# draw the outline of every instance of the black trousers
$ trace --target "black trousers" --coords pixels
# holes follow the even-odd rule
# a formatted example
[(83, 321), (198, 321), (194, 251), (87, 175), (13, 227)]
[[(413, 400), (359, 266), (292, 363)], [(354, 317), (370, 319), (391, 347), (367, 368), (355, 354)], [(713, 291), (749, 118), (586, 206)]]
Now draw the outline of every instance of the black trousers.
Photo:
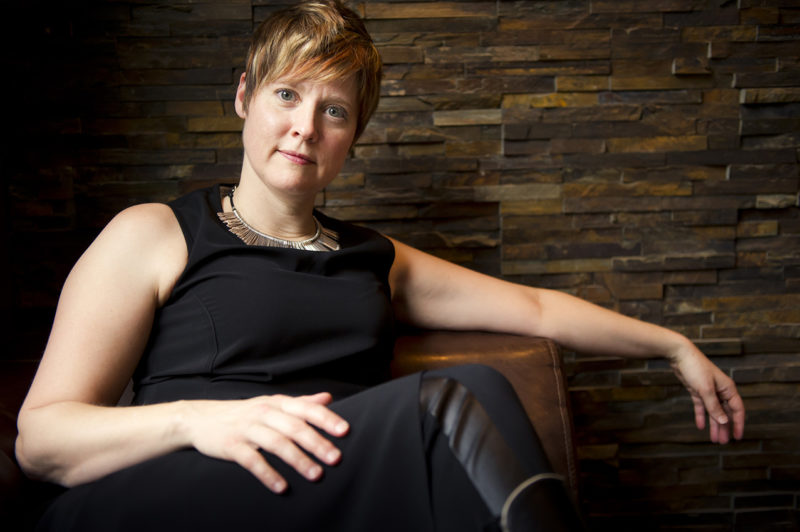
[[(431, 371), (398, 379), (332, 403), (331, 408), (350, 422), (351, 432), (343, 438), (330, 438), (343, 451), (340, 465), (325, 468), (324, 478), (317, 482), (307, 481), (274, 456), (264, 453), (268, 460), (288, 481), (291, 488), (283, 495), (274, 495), (237, 464), (207, 457), (192, 449), (174, 452), (113, 473), (97, 481), (68, 490), (52, 504), (39, 524), (39, 530), (149, 530), (224, 530), (445, 531), (496, 530), (500, 525), (500, 512), (514, 488), (522, 481), (551, 470), (524, 410), (509, 383), (495, 370), (478, 364)], [(512, 513), (522, 510), (546, 517), (542, 522), (562, 522), (562, 516), (547, 517), (550, 508), (535, 509), (536, 505), (554, 506), (549, 498), (539, 502), (518, 496), (510, 506)], [(569, 498), (561, 485), (561, 498)]]

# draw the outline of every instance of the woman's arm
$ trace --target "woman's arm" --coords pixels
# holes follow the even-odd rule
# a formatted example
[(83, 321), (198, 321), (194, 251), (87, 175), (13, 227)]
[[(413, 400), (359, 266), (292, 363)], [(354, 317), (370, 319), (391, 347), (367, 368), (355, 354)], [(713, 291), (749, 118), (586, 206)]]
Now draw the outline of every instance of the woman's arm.
[(276, 492), (286, 488), (285, 482), (267, 463), (256, 449), (271, 451), (310, 479), (318, 478), (322, 469), (297, 447), (302, 447), (326, 463), (336, 463), (338, 450), (309, 426), (309, 422), (337, 436), (347, 431), (346, 423), (324, 406), (331, 400), (327, 393), (297, 399), (277, 396), (240, 401), (190, 401), (135, 407), (114, 406), (135, 369), (149, 335), (155, 310), (167, 299), (188, 258), (184, 239), (172, 211), (166, 205), (142, 205), (124, 211), (109, 224), (72, 269), (62, 292), (51, 334), (37, 374), (19, 415), (16, 449), (19, 462), (29, 475), (70, 486), (97, 479), (109, 473), (180, 448), (193, 447), (209, 455), (238, 462)]
[(733, 382), (702, 354), (686, 337), (665, 328), (624, 316), (561, 292), (517, 285), (466, 269), (394, 241), (396, 256), (390, 275), (394, 304), (400, 317), (417, 326), (435, 329), (472, 329), (547, 337), (567, 348), (586, 354), (608, 354), (627, 357), (667, 357), (681, 382), (688, 388), (693, 400), (696, 425), (704, 429), (706, 410), (710, 418), (710, 434), (712, 441), (727, 442), (731, 434), (736, 438), (742, 438), (744, 423), (744, 406)]

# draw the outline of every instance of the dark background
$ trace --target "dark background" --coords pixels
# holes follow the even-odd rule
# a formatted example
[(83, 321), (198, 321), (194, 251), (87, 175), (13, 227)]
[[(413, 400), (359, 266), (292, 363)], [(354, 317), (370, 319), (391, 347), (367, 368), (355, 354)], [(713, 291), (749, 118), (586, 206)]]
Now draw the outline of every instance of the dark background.
[[(583, 507), (596, 529), (797, 530), (800, 483), (800, 177), (800, 4), (796, 1), (627, 0), (506, 2), (357, 3), (386, 62), (382, 104), (341, 177), (319, 196), (319, 206), (332, 215), (366, 224), (438, 255), (512, 281), (564, 290), (627, 314), (677, 329), (694, 340), (738, 382), (749, 412), (745, 440), (718, 448), (693, 428), (690, 401), (662, 360), (590, 359), (566, 352), (580, 459)], [(37, 358), (43, 349), (60, 288), (72, 264), (115, 212), (137, 202), (168, 200), (199, 186), (237, 179), (241, 158), (240, 123), (231, 105), (251, 30), (277, 4), (270, 1), (101, 1), (7, 2), (3, 9), (4, 128), (2, 205), (6, 358)]]

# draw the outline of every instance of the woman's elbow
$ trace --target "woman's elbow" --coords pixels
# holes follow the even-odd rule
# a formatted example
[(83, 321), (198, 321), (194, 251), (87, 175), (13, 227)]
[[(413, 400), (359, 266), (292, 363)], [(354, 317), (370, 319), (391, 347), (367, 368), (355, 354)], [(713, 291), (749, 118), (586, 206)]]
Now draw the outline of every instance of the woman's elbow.
[(46, 449), (41, 432), (34, 430), (26, 415), (21, 412), (18, 422), (18, 433), (15, 443), (15, 454), (18, 465), (24, 474), (33, 480), (49, 482), (67, 486), (65, 476), (59, 467), (55, 465), (54, 461), (48, 458), (49, 454)]

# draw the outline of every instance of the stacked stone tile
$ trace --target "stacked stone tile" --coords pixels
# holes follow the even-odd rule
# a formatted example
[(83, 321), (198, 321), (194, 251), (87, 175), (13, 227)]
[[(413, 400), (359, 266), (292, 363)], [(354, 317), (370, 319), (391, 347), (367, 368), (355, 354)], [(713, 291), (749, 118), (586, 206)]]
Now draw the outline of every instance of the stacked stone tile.
[[(341, 176), (317, 200), (327, 213), (371, 226), (445, 258), (512, 281), (567, 291), (621, 312), (671, 327), (688, 335), (736, 379), (749, 409), (745, 440), (719, 449), (693, 427), (690, 402), (663, 360), (626, 361), (567, 353), (581, 465), (583, 507), (596, 527), (739, 529), (793, 529), (800, 495), (800, 174), (800, 4), (786, 0), (707, 1), (703, 0), (554, 0), (506, 2), (366, 2), (358, 4), (386, 62), (380, 107)], [(9, 99), (17, 135), (7, 171), (13, 302), (18, 353), (33, 355), (39, 350), (64, 275), (83, 246), (117, 209), (139, 201), (162, 201), (207, 183), (235, 180), (241, 158), (240, 121), (233, 112), (232, 97), (252, 27), (278, 5), (274, 2), (241, 0), (222, 2), (104, 1), (87, 8), (65, 6), (44, 13), (21, 8), (14, 52), (7, 61), (22, 106)]]

